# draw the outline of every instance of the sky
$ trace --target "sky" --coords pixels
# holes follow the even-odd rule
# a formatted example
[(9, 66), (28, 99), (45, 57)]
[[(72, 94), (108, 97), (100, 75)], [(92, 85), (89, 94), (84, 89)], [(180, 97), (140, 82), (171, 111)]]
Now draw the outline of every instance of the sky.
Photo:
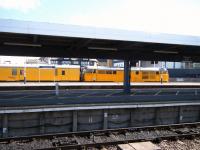
[(84, 25), (89, 26), (102, 27), (113, 28), (151, 32), (179, 34), (192, 35), (200, 36), (200, 0), (0, 0), (0, 18), (13, 19), (35, 21), (48, 22), (66, 24)]

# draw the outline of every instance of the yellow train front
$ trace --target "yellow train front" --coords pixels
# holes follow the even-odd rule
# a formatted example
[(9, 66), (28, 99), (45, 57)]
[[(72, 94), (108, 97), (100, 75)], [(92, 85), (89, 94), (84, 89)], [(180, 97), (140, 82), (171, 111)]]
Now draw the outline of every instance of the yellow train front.
[(80, 66), (74, 65), (57, 65), (53, 66), (49, 65), (28, 65), (24, 66), (20, 65), (1, 65), (0, 68), (0, 81), (25, 81), (23, 80), (36, 82), (53, 81), (80, 81)]
[[(123, 82), (124, 78), (124, 73), (123, 68), (117, 68), (99, 67), (88, 67), (84, 69), (83, 74), (83, 81), (88, 82)], [(167, 69), (163, 68), (131, 68), (131, 82), (168, 82), (169, 80), (169, 75)]]

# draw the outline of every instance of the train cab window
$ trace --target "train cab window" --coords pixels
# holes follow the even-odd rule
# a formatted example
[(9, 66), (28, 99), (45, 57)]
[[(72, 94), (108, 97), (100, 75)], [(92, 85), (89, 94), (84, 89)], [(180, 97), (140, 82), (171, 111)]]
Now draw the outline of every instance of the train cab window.
[(12, 76), (16, 76), (17, 74), (17, 68), (12, 68)]
[(65, 75), (65, 70), (62, 70), (62, 75)]
[(139, 71), (136, 71), (135, 74), (138, 75), (139, 73)]

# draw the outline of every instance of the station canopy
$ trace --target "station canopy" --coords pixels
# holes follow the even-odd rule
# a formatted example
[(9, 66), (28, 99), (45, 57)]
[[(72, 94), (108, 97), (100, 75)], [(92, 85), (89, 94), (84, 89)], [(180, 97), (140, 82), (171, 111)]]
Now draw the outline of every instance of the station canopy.
[(25, 21), (4, 19), (0, 19), (0, 55), (21, 56), (57, 57), (89, 58), (101, 58), (139, 60), (152, 60), (175, 61), (187, 61), (200, 62), (200, 36), (193, 36), (169, 34), (157, 33), (150, 33), (138, 31), (121, 30), (117, 29), (103, 28), (89, 27), (85, 26), (69, 25), (50, 23)]

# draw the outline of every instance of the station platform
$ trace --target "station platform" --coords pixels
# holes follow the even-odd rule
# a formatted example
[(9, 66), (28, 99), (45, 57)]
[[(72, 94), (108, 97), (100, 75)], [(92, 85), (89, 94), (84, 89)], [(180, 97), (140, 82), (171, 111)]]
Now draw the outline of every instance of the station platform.
[(136, 105), (141, 104), (158, 104), (185, 103), (189, 103), (200, 102), (200, 89), (196, 88), (191, 89), (191, 88), (186, 89), (174, 88), (169, 89), (167, 88), (156, 88), (152, 89), (133, 89), (130, 94), (123, 94), (123, 90), (117, 89), (112, 90), (104, 89), (106, 90), (100, 89), (91, 89), (85, 90), (81, 89), (77, 90), (72, 89), (62, 90), (59, 91), (59, 95), (57, 97), (55, 90), (38, 90), (4, 91), (0, 91), (0, 108), (15, 107), (19, 107), (40, 106), (38, 107), (47, 106), (65, 106), (69, 107), (82, 106), (98, 106), (102, 105), (106, 106), (123, 105), (128, 105), (132, 104)]
[[(123, 83), (121, 82), (58, 82), (60, 89), (122, 89), (123, 87)], [(55, 82), (28, 82), (25, 84), (22, 82), (0, 82), (0, 90), (38, 90), (36, 89), (43, 90), (50, 90), (55, 89)], [(200, 88), (200, 82), (174, 82), (162, 83), (162, 84), (159, 82), (145, 82), (141, 83), (137, 82), (132, 82), (131, 85), (132, 88)]]

